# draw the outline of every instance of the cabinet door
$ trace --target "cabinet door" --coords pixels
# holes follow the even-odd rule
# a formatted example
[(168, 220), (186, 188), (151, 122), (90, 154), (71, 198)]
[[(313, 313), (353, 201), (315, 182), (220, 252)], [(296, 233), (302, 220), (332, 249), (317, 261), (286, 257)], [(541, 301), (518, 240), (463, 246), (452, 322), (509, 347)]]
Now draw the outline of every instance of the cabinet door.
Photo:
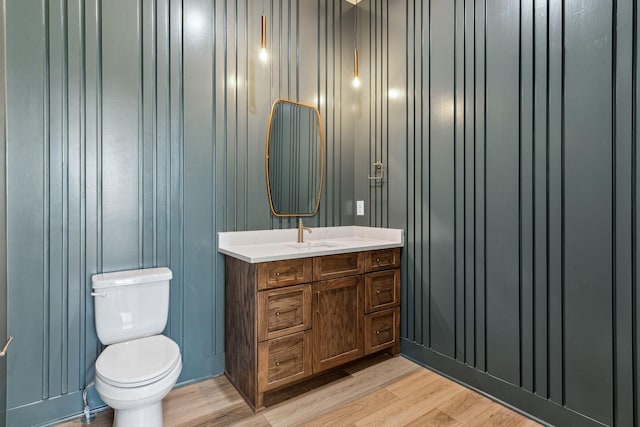
[(320, 282), (314, 284), (313, 306), (313, 349), (314, 373), (328, 369), (358, 358), (364, 355), (364, 333), (363, 329), (364, 317), (364, 282), (362, 276), (353, 276), (346, 278), (336, 279)]

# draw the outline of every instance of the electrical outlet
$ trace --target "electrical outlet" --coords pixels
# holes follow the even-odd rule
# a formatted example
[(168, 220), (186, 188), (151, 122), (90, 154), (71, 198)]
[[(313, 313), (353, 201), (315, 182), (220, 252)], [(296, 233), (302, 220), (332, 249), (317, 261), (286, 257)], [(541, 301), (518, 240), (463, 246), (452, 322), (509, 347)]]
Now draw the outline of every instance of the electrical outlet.
[(364, 216), (364, 200), (358, 200), (357, 203), (357, 216)]

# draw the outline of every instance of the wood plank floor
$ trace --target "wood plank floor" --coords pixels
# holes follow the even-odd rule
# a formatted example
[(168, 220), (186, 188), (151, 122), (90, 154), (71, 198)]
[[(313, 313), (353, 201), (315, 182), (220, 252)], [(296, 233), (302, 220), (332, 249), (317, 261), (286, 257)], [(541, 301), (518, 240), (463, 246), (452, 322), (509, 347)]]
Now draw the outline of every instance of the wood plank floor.
[[(254, 414), (224, 376), (211, 379), (173, 390), (164, 401), (164, 420), (166, 426), (185, 427), (242, 426), (493, 426), (526, 427), (540, 425), (533, 421), (494, 402), (483, 396), (401, 357), (394, 357), (373, 365), (369, 360), (334, 373), (332, 383), (318, 384), (312, 390), (279, 403), (268, 404), (264, 411)], [(110, 410), (98, 414), (96, 418), (90, 425), (94, 427), (106, 427), (111, 425), (113, 415)], [(58, 427), (82, 427), (79, 419), (58, 425)]]

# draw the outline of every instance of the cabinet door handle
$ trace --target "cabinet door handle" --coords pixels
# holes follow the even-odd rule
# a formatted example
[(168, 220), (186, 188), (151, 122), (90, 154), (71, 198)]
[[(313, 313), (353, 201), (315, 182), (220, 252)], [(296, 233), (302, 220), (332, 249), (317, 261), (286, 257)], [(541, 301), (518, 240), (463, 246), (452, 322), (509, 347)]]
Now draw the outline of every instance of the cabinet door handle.
[(317, 300), (316, 309), (316, 313), (319, 313), (320, 311), (320, 291), (317, 291)]
[(9, 336), (8, 340), (4, 347), (0, 353), (0, 357), (4, 357), (7, 353), (10, 346), (13, 340), (13, 336)]

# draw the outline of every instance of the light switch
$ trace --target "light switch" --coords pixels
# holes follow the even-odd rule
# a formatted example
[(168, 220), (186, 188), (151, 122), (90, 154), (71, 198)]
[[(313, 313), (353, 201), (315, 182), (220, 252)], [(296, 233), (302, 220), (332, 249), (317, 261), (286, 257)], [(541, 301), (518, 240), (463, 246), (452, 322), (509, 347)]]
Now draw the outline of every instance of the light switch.
[(364, 200), (358, 200), (357, 203), (357, 216), (364, 216)]

